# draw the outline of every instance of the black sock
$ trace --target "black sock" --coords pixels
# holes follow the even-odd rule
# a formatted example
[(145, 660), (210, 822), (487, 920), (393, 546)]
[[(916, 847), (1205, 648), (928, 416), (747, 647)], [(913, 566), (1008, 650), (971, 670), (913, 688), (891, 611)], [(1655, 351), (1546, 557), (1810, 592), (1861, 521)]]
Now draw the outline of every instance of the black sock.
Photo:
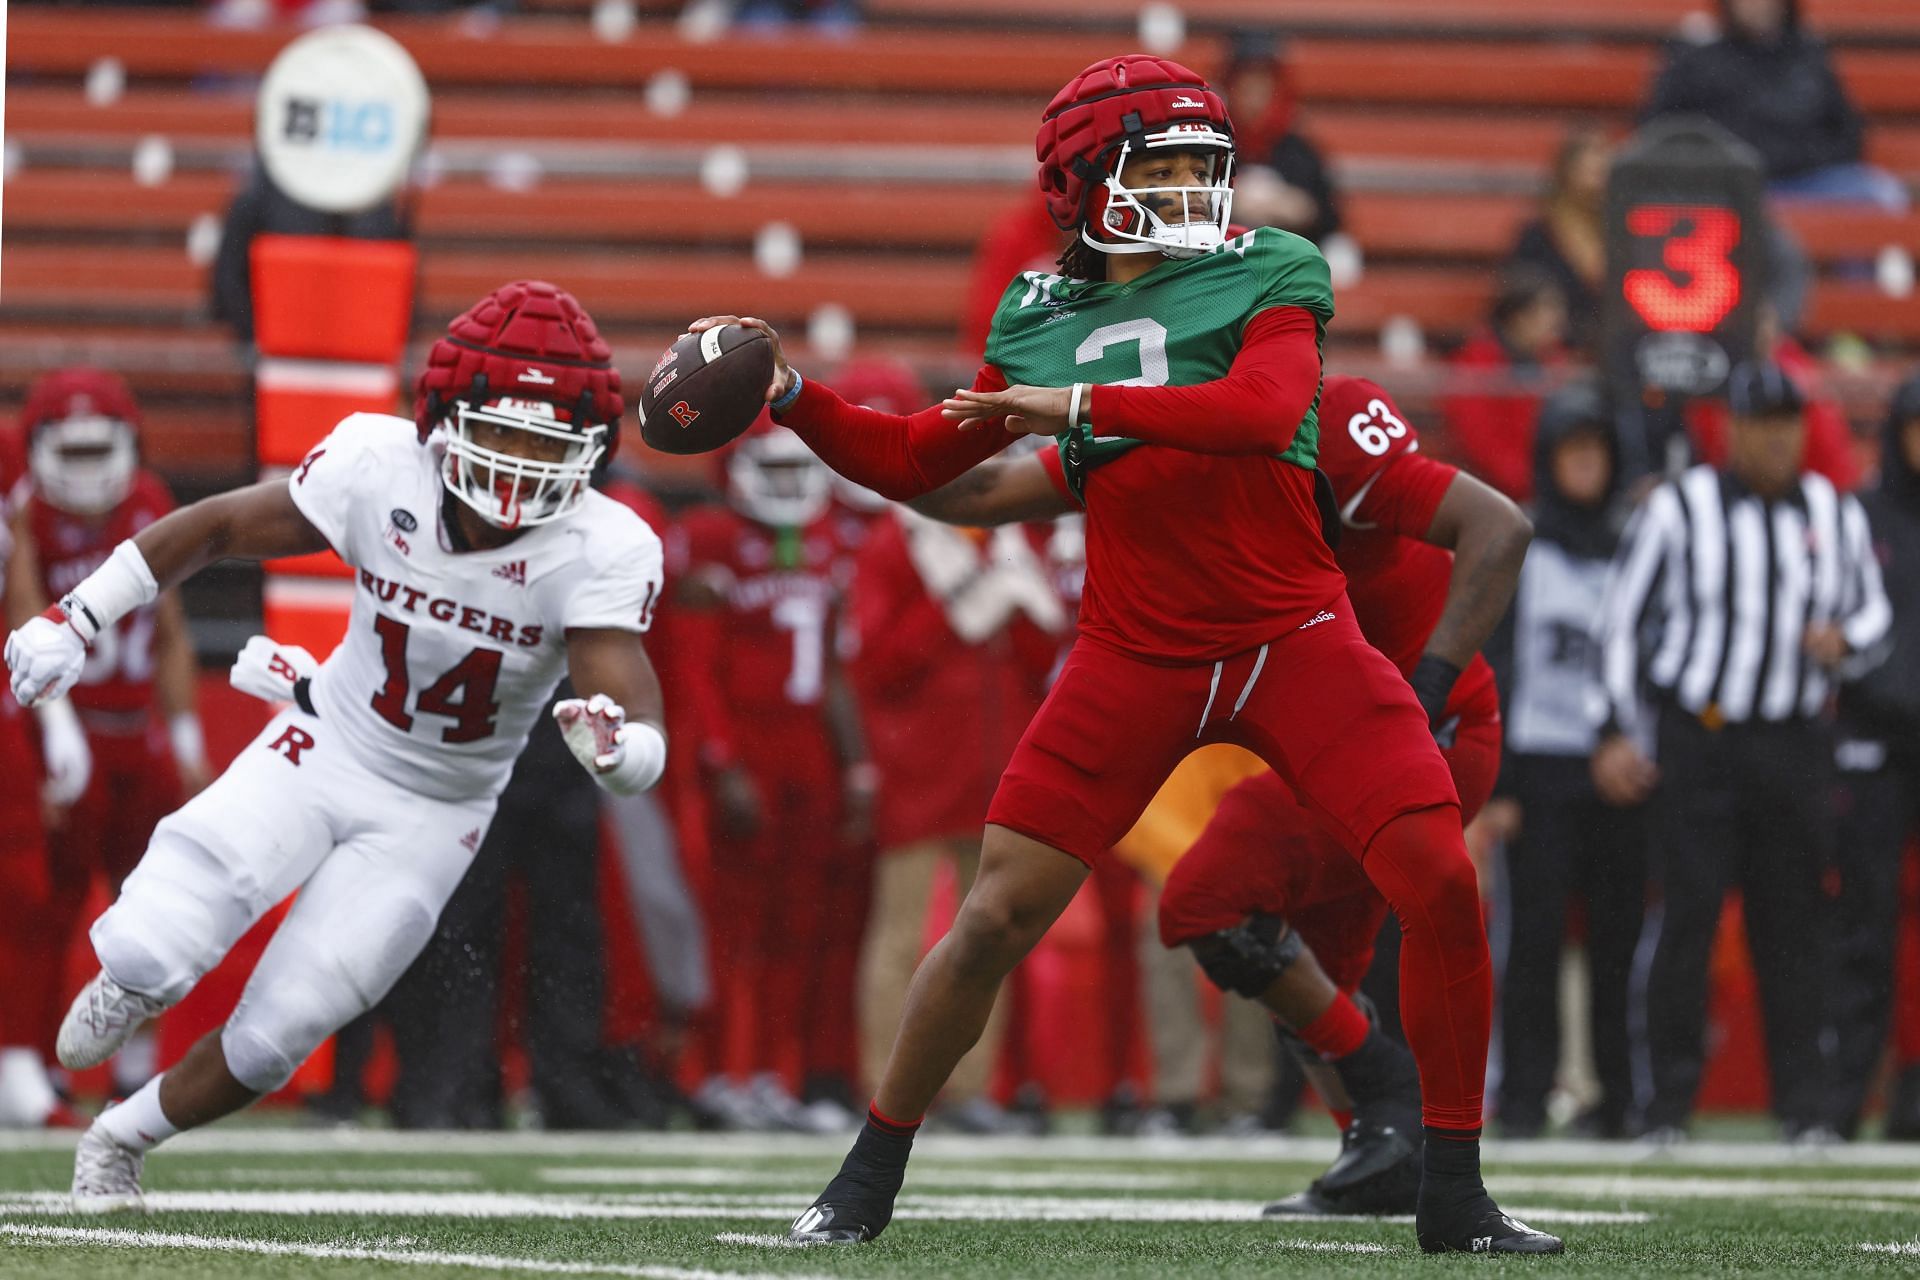
[(1354, 1051), (1330, 1063), (1357, 1107), (1405, 1096), (1418, 1105), (1418, 1076), (1409, 1052), (1375, 1027)]
[(903, 1170), (910, 1155), (914, 1137), (919, 1127), (918, 1121), (908, 1126), (888, 1119), (870, 1106), (865, 1123), (843, 1165), (843, 1169), (855, 1167), (890, 1170)]
[(1423, 1165), (1426, 1185), (1441, 1184), (1464, 1190), (1469, 1189), (1477, 1193), (1482, 1189), (1480, 1170), (1480, 1130), (1462, 1131), (1426, 1126), (1424, 1132)]

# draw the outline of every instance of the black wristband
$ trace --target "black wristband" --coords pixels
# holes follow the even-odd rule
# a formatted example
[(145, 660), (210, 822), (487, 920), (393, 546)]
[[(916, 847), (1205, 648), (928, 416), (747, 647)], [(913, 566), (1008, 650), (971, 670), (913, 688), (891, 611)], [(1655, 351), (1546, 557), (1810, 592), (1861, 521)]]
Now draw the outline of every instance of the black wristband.
[(1428, 718), (1430, 727), (1440, 722), (1454, 686), (1461, 673), (1461, 669), (1449, 661), (1434, 654), (1429, 653), (1422, 656), (1410, 676), (1409, 682)]

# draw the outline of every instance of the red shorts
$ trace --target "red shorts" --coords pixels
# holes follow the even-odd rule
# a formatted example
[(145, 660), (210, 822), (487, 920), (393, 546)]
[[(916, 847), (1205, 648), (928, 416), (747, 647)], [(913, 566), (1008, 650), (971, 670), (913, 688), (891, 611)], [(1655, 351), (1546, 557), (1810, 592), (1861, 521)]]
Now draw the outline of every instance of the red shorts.
[[(1170, 948), (1236, 925), (1256, 911), (1282, 916), (1299, 932), (1335, 985), (1351, 992), (1366, 973), (1387, 906), (1335, 829), (1299, 801), (1292, 788), (1276, 774), (1262, 773), (1229, 790), (1203, 834), (1173, 868), (1161, 895), (1159, 924), (1162, 943)], [(1500, 766), (1501, 732), (1497, 694), (1490, 681), (1449, 707), (1459, 718), (1452, 745), (1442, 751), (1463, 802), (1463, 816), (1469, 822), (1490, 795)]]
[(1179, 759), (1206, 742), (1233, 742), (1261, 757), (1354, 849), (1364, 849), (1379, 829), (1400, 813), (1459, 802), (1452, 779), (1428, 729), (1425, 714), (1399, 671), (1361, 636), (1344, 595), (1303, 626), (1255, 650), (1208, 666), (1164, 666), (1143, 662), (1083, 638), (1076, 643), (1047, 699), (1018, 745), (989, 808), (988, 819), (1090, 863), (1132, 827)]

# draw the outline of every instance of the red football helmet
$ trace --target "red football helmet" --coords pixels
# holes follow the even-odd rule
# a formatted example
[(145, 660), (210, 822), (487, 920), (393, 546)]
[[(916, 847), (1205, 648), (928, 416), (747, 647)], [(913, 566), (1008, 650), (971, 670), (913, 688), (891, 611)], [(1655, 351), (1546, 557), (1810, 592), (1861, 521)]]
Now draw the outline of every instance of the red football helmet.
[[(444, 479), (450, 490), (491, 524), (510, 529), (552, 521), (583, 502), (596, 465), (612, 448), (623, 408), (620, 377), (592, 320), (568, 292), (543, 281), (518, 281), (500, 287), (450, 324), (448, 334), (433, 345), (417, 385), (415, 420), (423, 441), (436, 429), (444, 429), (446, 444)], [(497, 446), (515, 440), (526, 452)]]
[(30, 387), (21, 419), (28, 445), (28, 468), (35, 488), (52, 506), (87, 517), (111, 511), (128, 495), (138, 467), (140, 414), (129, 388), (117, 375), (101, 370), (76, 366), (42, 376)]
[[(1097, 61), (1073, 79), (1047, 106), (1036, 140), (1039, 184), (1054, 223), (1100, 251), (1117, 254), (1158, 252), (1171, 257), (1195, 257), (1221, 245), (1231, 218), (1232, 127), (1223, 98), (1196, 73), (1179, 63), (1141, 53)], [(1219, 153), (1210, 184), (1202, 187), (1126, 187), (1119, 179), (1125, 163), (1140, 152), (1153, 149), (1207, 150)], [(1189, 221), (1171, 226), (1138, 197), (1157, 195), (1190, 196), (1197, 191), (1207, 196), (1210, 221)]]
[(777, 528), (803, 528), (825, 514), (831, 499), (831, 472), (795, 432), (774, 422), (765, 412), (726, 451), (727, 500), (735, 510), (753, 520)]

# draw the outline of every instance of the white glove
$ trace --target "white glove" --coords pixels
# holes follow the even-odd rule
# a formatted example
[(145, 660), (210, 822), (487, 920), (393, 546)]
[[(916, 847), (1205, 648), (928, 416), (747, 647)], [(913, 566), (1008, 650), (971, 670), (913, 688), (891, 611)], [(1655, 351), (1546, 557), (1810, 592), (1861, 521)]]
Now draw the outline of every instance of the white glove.
[(604, 694), (596, 694), (590, 699), (566, 699), (556, 703), (552, 712), (565, 741), (574, 756), (604, 788), (617, 794), (634, 794), (654, 785), (664, 770), (666, 754), (665, 736), (645, 722), (626, 723), (624, 709)]
[(71, 703), (63, 699), (41, 700), (35, 708), (40, 726), (41, 750), (46, 776), (42, 789), (43, 799), (53, 807), (64, 808), (75, 803), (85, 792), (90, 778), (92, 762), (90, 748), (83, 728)]
[(78, 680), (86, 658), (88, 641), (72, 621), (56, 606), (12, 632), (6, 642), (5, 657), (15, 698), (25, 707), (64, 696)]
[(319, 662), (302, 646), (281, 644), (266, 635), (257, 635), (250, 638), (238, 655), (230, 670), (230, 683), (235, 689), (266, 701), (278, 703), (295, 701), (299, 682), (311, 680), (319, 668)]

